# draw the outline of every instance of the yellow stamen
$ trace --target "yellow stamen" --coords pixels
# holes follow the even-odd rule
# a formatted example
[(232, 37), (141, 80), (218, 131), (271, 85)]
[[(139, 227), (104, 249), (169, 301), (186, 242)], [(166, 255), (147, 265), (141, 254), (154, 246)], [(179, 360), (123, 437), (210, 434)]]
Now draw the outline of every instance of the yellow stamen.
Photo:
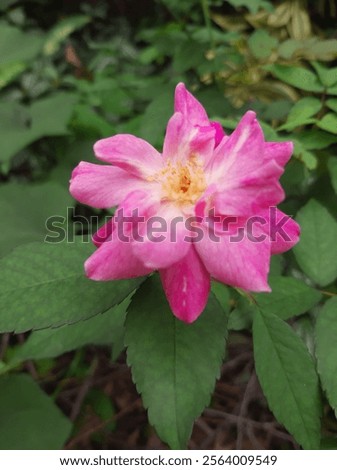
[(192, 155), (188, 161), (183, 163), (179, 162), (175, 163), (168, 162), (165, 168), (148, 179), (151, 181), (156, 181), (162, 183), (162, 200), (171, 201), (179, 205), (192, 204), (198, 200), (206, 188), (206, 182), (203, 168), (199, 161)]

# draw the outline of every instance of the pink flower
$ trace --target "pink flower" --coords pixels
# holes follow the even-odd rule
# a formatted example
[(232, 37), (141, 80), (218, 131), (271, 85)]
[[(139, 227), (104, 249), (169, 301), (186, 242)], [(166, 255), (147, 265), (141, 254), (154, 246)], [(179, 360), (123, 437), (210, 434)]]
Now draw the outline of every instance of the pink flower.
[(93, 240), (98, 249), (85, 263), (86, 275), (91, 279), (100, 281), (144, 276), (158, 269), (169, 304), (174, 314), (187, 323), (192, 322), (201, 314), (207, 302), (211, 278), (245, 290), (259, 292), (270, 291), (267, 280), (271, 254), (284, 252), (293, 246), (299, 239), (299, 226), (274, 207), (285, 198), (279, 180), (284, 166), (292, 154), (293, 146), (291, 142), (266, 142), (254, 112), (248, 111), (230, 136), (225, 135), (219, 123), (210, 122), (202, 105), (179, 83), (175, 92), (174, 113), (168, 123), (162, 154), (145, 141), (132, 135), (122, 134), (98, 141), (94, 147), (96, 157), (108, 165), (98, 165), (82, 162), (73, 171), (70, 188), (71, 194), (80, 202), (98, 208), (118, 207), (113, 218), (94, 235)]

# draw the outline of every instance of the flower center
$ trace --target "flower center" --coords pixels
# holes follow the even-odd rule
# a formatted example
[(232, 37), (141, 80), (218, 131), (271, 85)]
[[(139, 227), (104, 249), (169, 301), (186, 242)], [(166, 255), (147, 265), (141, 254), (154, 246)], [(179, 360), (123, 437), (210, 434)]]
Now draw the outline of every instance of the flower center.
[(198, 200), (206, 188), (206, 182), (204, 172), (201, 164), (200, 164), (193, 155), (187, 162), (183, 163), (179, 162), (175, 163), (168, 162), (165, 168), (151, 178), (151, 180), (155, 180), (161, 183), (162, 187), (162, 196), (163, 200), (175, 202), (175, 203), (180, 205), (193, 204)]

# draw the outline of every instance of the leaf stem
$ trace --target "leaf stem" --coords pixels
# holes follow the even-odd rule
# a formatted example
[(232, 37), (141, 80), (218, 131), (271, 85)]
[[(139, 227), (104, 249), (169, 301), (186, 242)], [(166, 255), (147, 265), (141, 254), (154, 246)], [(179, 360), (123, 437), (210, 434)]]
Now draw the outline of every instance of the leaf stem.
[(320, 290), (320, 291), (323, 295), (330, 296), (332, 297), (337, 296), (337, 293), (330, 292), (328, 291)]
[(210, 11), (209, 9), (208, 0), (201, 0), (201, 4), (205, 23), (208, 31), (210, 44), (212, 51), (216, 50), (215, 49), (215, 44), (212, 29), (210, 17)]

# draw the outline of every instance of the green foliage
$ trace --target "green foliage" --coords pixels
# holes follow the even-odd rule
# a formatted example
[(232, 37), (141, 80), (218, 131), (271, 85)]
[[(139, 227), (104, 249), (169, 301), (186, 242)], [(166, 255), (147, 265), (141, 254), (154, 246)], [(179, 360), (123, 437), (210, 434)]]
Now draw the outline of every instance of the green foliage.
[(74, 243), (65, 243), (54, 244), (36, 243), (28, 244), (18, 248), (0, 260), (0, 308), (1, 312), (0, 323), (0, 331), (5, 332), (15, 331), (20, 332), (32, 329), (39, 329), (51, 326), (57, 327), (67, 323), (72, 323), (83, 320), (104, 312), (123, 301), (140, 283), (139, 279), (99, 283), (86, 278), (83, 271), (83, 263), (93, 251), (91, 245), (83, 243), (81, 239)]
[(315, 123), (317, 120), (312, 118), (320, 111), (322, 105), (321, 101), (317, 98), (313, 97), (307, 97), (301, 99), (294, 105), (289, 114), (286, 123), (280, 127), (280, 130), (292, 130), (297, 127), (309, 124)]
[(174, 449), (181, 449), (185, 448), (192, 429), (193, 422), (209, 403), (215, 380), (219, 376), (221, 363), (224, 356), (226, 335), (226, 315), (215, 298), (211, 296), (205, 310), (196, 322), (190, 325), (185, 324), (175, 318), (170, 310), (158, 279), (152, 277), (138, 290), (132, 300), (126, 320), (126, 339), (128, 362), (131, 366), (133, 378), (148, 410), (149, 421), (155, 426), (160, 437)]
[(64, 233), (68, 230), (67, 223), (67, 208), (72, 206), (73, 202), (68, 190), (55, 183), (50, 182), (32, 185), (21, 185), (14, 183), (7, 184), (0, 187), (0, 217), (3, 222), (0, 233), (0, 256), (7, 254), (10, 250), (21, 244), (36, 241), (44, 241), (45, 237), (53, 227), (48, 227), (47, 220), (54, 216), (58, 217), (57, 229)]
[(17, 28), (4, 23), (0, 23), (0, 46), (1, 66), (1, 70), (5, 70), (5, 68), (14, 64), (25, 64), (26, 67), (38, 54), (42, 48), (44, 40), (44, 35), (37, 31), (24, 32)]
[(67, 126), (72, 113), (76, 98), (73, 94), (65, 93), (57, 93), (59, 94), (38, 100), (30, 106), (14, 105), (10, 102), (3, 103), (0, 112), (0, 136), (2, 144), (0, 155), (0, 164), (6, 171), (10, 159), (17, 153), (33, 142), (45, 136), (53, 136), (66, 135), (68, 132)]
[(331, 98), (333, 99), (328, 99), (326, 102), (326, 106), (327, 106), (332, 110), (336, 112), (337, 112), (337, 99), (335, 98)]
[(337, 115), (334, 113), (328, 113), (317, 123), (318, 127), (325, 131), (330, 132), (334, 134), (337, 134)]
[(61, 412), (52, 401), (39, 387), (30, 376), (22, 374), (18, 374), (0, 378), (0, 449), (5, 450), (44, 450), (61, 449), (69, 435), (71, 428), (71, 423)]
[(311, 199), (300, 211), (297, 216), (297, 220), (302, 229), (300, 241), (294, 249), (294, 253), (299, 264), (303, 270), (313, 281), (322, 286), (326, 286), (337, 278), (337, 246), (335, 242), (337, 238), (337, 223), (328, 210), (316, 201)]
[(337, 326), (336, 318), (337, 310), (337, 296), (328, 301), (319, 313), (316, 326), (316, 349), (317, 365), (320, 378), (323, 388), (326, 392), (329, 401), (336, 414), (337, 410), (337, 346), (336, 342)]
[[(108, 435), (121, 432), (115, 421), (115, 382), (91, 387), (92, 374), (104, 374), (123, 349), (126, 316), (128, 359), (151, 422), (163, 440), (176, 448), (185, 448), (195, 419), (209, 402), (225, 351), (226, 329), (230, 330), (230, 354), (249, 342), (252, 330), (257, 373), (270, 408), (303, 448), (319, 448), (319, 405), (317, 378), (311, 357), (316, 358), (324, 399), (322, 437), (336, 432), (331, 407), (336, 411), (337, 387), (335, 361), (337, 270), (337, 158), (337, 41), (334, 35), (334, 2), (245, 0), (156, 0), (148, 9), (146, 3), (118, 2), (62, 2), (42, 0), (1, 0), (0, 11), (0, 331), (5, 333), (0, 339), (0, 417), (0, 448), (61, 448), (70, 433), (70, 423), (29, 375), (12, 375), (13, 369), (35, 371), (36, 382), (48, 383), (47, 391), (58, 397), (78, 380), (83, 394), (88, 386), (73, 432), (75, 442), (92, 415), (103, 424), (100, 431), (91, 435), (95, 448), (109, 447)], [(301, 226), (301, 240), (292, 252), (273, 258), (269, 279), (271, 293), (242, 293), (212, 280), (212, 294), (206, 310), (195, 324), (186, 326), (172, 316), (155, 275), (139, 288), (126, 315), (128, 303), (144, 279), (101, 283), (86, 280), (82, 265), (95, 249), (89, 240), (93, 214), (101, 220), (108, 212), (94, 211), (73, 201), (68, 192), (70, 172), (82, 160), (95, 162), (92, 146), (97, 139), (126, 132), (144, 138), (161, 150), (167, 122), (173, 111), (172, 98), (175, 85), (182, 80), (206, 108), (211, 119), (222, 123), (228, 135), (248, 108), (256, 111), (267, 141), (293, 141), (294, 154), (281, 179), (287, 197), (281, 209), (294, 216)], [(85, 244), (73, 235), (78, 231), (73, 215), (86, 217)], [(137, 445), (142, 446), (149, 430), (139, 429)], [(320, 448), (336, 448), (336, 443), (323, 437)], [(247, 371), (235, 378), (236, 384), (247, 381)], [(89, 357), (101, 366), (95, 371), (87, 362)], [(50, 216), (59, 216), (55, 225), (45, 225)], [(228, 389), (220, 387), (215, 400)], [(34, 331), (19, 335), (6, 333)]]
[(253, 55), (258, 59), (267, 59), (276, 48), (278, 44), (277, 39), (269, 35), (267, 31), (261, 30), (257, 30), (249, 37), (248, 44)]
[(33, 332), (25, 343), (17, 348), (10, 361), (10, 368), (14, 364), (19, 364), (24, 361), (31, 359), (35, 360), (55, 357), (72, 350), (77, 349), (86, 345), (112, 345), (115, 358), (122, 349), (124, 337), (124, 324), (126, 312), (129, 301), (128, 299), (115, 307), (111, 308), (102, 314), (97, 315), (84, 321), (56, 328), (50, 328)]
[(271, 293), (263, 293), (255, 294), (255, 299), (258, 305), (265, 314), (275, 315), (284, 320), (286, 320), (294, 316), (301, 315), (314, 307), (321, 300), (321, 293), (297, 279), (291, 277), (275, 276), (270, 276), (269, 282), (272, 289)]
[(287, 320), (293, 317), (301, 315), (309, 311), (318, 304), (322, 297), (321, 293), (297, 279), (278, 275), (271, 275), (269, 278), (269, 283), (272, 290), (270, 293), (261, 293), (255, 294), (250, 297), (240, 296), (236, 302), (235, 307), (231, 312), (229, 318), (228, 329), (238, 331), (251, 328), (254, 317), (256, 314), (257, 309), (262, 309), (265, 315), (274, 315), (284, 320)]
[(212, 284), (212, 291), (215, 296), (220, 304), (223, 310), (228, 314), (230, 310), (231, 297), (231, 293), (227, 286), (221, 283), (213, 281)]
[(334, 189), (337, 195), (337, 159), (333, 157), (331, 157), (328, 162), (328, 167), (330, 174), (331, 181)]
[(261, 311), (257, 311), (253, 322), (254, 355), (257, 374), (268, 403), (276, 417), (292, 434), (300, 445), (305, 449), (318, 449), (320, 438), (320, 420), (321, 408), (318, 379), (314, 363), (305, 346), (290, 326), (274, 315), (268, 315)]
[(53, 29), (49, 33), (44, 44), (43, 48), (43, 52), (46, 56), (50, 56), (54, 54), (59, 50), (62, 43), (75, 31), (81, 28), (91, 21), (91, 17), (84, 15), (79, 15), (66, 18), (57, 23)]
[(325, 87), (327, 88), (331, 87), (337, 83), (337, 67), (333, 67), (329, 68), (318, 62), (313, 62), (312, 65), (315, 69), (318, 75), (320, 80)]
[(317, 77), (312, 71), (296, 66), (289, 66), (278, 64), (271, 65), (265, 66), (265, 69), (272, 73), (275, 77), (281, 80), (286, 83), (302, 90), (316, 93), (324, 91), (324, 87), (320, 82)]
[(14, 62), (4, 66), (0, 66), (0, 89), (6, 86), (25, 70), (25, 64), (22, 62)]
[(326, 132), (324, 132), (318, 129), (312, 129), (309, 131), (304, 131), (296, 133), (296, 142), (300, 142), (302, 147), (307, 150), (319, 150), (324, 149), (328, 147), (332, 144), (337, 142), (337, 138), (334, 136)]

